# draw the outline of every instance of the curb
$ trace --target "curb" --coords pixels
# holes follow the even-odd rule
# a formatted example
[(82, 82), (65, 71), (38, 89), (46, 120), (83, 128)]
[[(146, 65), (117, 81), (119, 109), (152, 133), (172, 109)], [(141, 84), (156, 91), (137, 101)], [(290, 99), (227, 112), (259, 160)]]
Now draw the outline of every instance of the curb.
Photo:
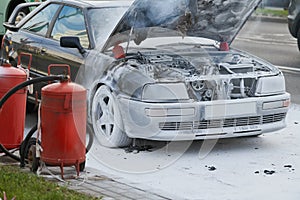
[(249, 19), (249, 20), (254, 21), (272, 22), (277, 23), (288, 23), (288, 22), (287, 18), (281, 17), (264, 16), (262, 16), (256, 15), (258, 16), (251, 16)]

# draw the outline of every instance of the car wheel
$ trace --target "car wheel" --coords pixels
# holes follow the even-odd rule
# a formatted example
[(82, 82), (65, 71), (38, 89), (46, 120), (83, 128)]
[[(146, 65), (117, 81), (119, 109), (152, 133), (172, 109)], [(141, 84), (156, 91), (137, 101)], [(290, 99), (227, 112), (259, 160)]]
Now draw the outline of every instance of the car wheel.
[(299, 27), (297, 34), (297, 41), (298, 49), (300, 52), (300, 29)]
[(114, 94), (108, 86), (102, 85), (104, 86), (99, 87), (94, 96), (92, 104), (92, 123), (96, 139), (104, 146), (109, 147), (122, 147), (127, 146), (131, 143), (131, 139), (123, 132), (123, 123), (118, 105)]
[(37, 158), (36, 155), (36, 145), (31, 145), (28, 150), (28, 159), (30, 170), (35, 173), (36, 173), (40, 165), (40, 158)]
[(79, 164), (79, 171), (82, 172), (83, 172), (85, 168), (85, 164), (86, 162), (85, 161)]

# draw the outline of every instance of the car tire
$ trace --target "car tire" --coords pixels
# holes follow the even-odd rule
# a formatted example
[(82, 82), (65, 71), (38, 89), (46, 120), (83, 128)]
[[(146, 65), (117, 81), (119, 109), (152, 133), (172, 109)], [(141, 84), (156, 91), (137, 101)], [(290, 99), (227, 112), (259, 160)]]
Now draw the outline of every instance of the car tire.
[(297, 34), (297, 41), (298, 49), (300, 52), (300, 29), (299, 27)]
[(29, 147), (28, 152), (28, 157), (27, 155), (28, 159), (29, 165), (30, 170), (34, 173), (36, 173), (40, 165), (40, 158), (36, 157), (36, 146), (37, 145), (33, 144)]
[(79, 164), (79, 171), (82, 172), (84, 171), (85, 167), (85, 165), (86, 161), (85, 161)]
[(119, 107), (115, 96), (108, 86), (102, 85), (104, 86), (99, 87), (96, 92), (93, 99), (92, 106), (92, 124), (94, 131), (96, 141), (97, 140), (104, 146), (113, 148), (114, 147), (122, 147), (130, 145), (133, 140), (127, 136), (123, 130), (123, 123)]

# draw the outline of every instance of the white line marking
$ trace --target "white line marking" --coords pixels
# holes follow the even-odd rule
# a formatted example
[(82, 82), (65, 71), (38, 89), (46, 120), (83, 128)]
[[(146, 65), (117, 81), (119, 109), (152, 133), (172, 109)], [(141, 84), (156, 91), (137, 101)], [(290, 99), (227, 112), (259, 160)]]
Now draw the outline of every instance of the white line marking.
[(289, 71), (300, 72), (300, 69), (298, 68), (291, 67), (281, 66), (275, 66), (284, 71)]

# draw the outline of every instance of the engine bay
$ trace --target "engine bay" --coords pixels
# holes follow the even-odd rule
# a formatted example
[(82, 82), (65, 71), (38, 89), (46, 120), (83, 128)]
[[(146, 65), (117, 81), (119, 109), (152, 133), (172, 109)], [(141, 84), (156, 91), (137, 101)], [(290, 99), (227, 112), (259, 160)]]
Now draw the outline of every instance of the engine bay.
[(152, 79), (156, 82), (185, 82), (190, 98), (199, 101), (203, 101), (222, 100), (254, 97), (256, 92), (258, 80), (262, 77), (267, 76), (277, 76), (280, 72), (263, 64), (258, 61), (243, 54), (226, 52), (216, 52), (197, 54), (192, 52), (188, 53), (187, 52), (178, 54), (162, 51), (147, 51), (145, 52), (139, 52), (126, 58), (126, 65), (136, 68), (144, 74)]

